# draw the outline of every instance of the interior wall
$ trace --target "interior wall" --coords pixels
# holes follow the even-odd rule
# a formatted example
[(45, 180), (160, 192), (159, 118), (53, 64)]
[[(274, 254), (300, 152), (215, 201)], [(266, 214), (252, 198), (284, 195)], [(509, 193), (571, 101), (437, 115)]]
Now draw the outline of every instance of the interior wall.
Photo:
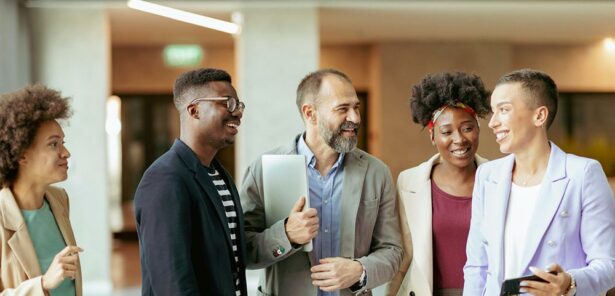
[[(112, 51), (112, 85), (114, 93), (167, 93), (172, 91), (173, 83), (177, 76), (190, 69), (186, 68), (170, 68), (165, 65), (162, 58), (162, 46), (113, 46)], [(320, 68), (336, 68), (349, 75), (358, 90), (369, 90), (370, 84), (368, 72), (370, 56), (370, 45), (355, 45), (353, 46), (321, 46), (320, 63)], [(224, 69), (235, 78), (235, 61), (234, 48), (230, 46), (203, 46), (205, 52), (203, 61), (198, 67), (214, 67)]]
[(351, 79), (356, 89), (362, 91), (369, 91), (370, 89), (369, 71), (370, 63), (370, 46), (366, 45), (332, 45), (330, 46), (322, 46), (320, 50), (320, 68), (335, 68), (347, 74)]
[[(418, 165), (437, 152), (429, 140), (427, 131), (419, 125), (412, 122), (408, 100), (411, 86), (419, 82), (427, 74), (445, 71), (463, 71), (473, 73), (482, 77), (487, 88), (491, 89), (499, 75), (512, 69), (512, 59), (511, 46), (507, 45), (487, 43), (386, 43), (375, 46), (380, 62), (379, 66), (381, 74), (376, 80), (380, 85), (380, 97), (373, 97), (378, 101), (371, 104), (381, 106), (380, 115), (373, 119), (380, 121), (381, 128), (374, 131), (381, 147), (375, 154), (391, 167), (392, 172), (395, 177), (404, 169)], [(481, 122), (482, 132), (480, 138), (479, 153), (488, 158), (493, 158), (499, 155), (496, 144), (486, 129), (486, 122)]]
[(533, 45), (517, 45), (513, 47), (513, 56), (512, 58), (515, 68), (533, 67), (549, 73), (555, 81), (560, 91), (579, 92), (611, 92), (615, 91), (615, 51), (607, 51), (601, 42), (585, 44)]
[[(615, 53), (606, 51), (601, 43), (544, 45), (491, 43), (383, 43), (374, 46), (372, 50), (370, 70), (379, 74), (369, 82), (379, 93), (372, 96), (372, 106), (378, 105), (381, 110), (372, 110), (370, 123), (379, 127), (374, 130), (377, 149), (371, 151), (390, 165), (395, 177), (404, 169), (418, 165), (435, 152), (428, 139), (427, 133), (419, 126), (411, 122), (410, 112), (407, 99), (410, 94), (410, 86), (417, 83), (425, 74), (445, 71), (460, 70), (478, 74), (483, 80), (488, 90), (492, 90), (498, 78), (509, 71), (527, 67), (541, 70), (551, 75), (558, 85), (559, 91), (592, 92), (615, 92)], [(501, 157), (492, 132), (487, 126), (487, 120), (482, 120), (481, 125), (482, 129), (480, 139), (479, 153), (490, 159)], [(557, 144), (562, 133), (555, 124), (549, 132)]]
[(171, 93), (175, 79), (182, 73), (194, 68), (203, 67), (211, 67), (223, 69), (230, 73), (231, 77), (235, 77), (235, 67), (234, 50), (232, 46), (207, 47), (203, 46), (204, 50), (204, 55), (201, 65), (190, 68), (172, 68), (165, 65), (162, 56), (163, 46), (140, 47), (130, 46), (114, 46), (112, 49), (112, 88), (114, 94), (123, 94), (127, 93), (138, 94), (150, 94)]
[[(390, 165), (394, 176), (405, 169), (419, 164), (435, 153), (426, 133), (420, 126), (412, 122), (408, 102), (411, 86), (419, 82), (426, 74), (454, 70), (471, 72), (481, 76), (488, 90), (492, 90), (498, 78), (502, 75), (515, 69), (531, 67), (551, 74), (561, 91), (583, 91), (592, 92), (615, 91), (615, 53), (607, 53), (601, 43), (589, 44), (568, 44), (544, 45), (470, 42), (433, 43), (425, 42), (392, 42), (372, 45), (325, 45), (321, 47), (320, 68), (330, 67), (339, 69), (350, 76), (357, 89), (369, 92), (369, 111), (364, 116), (369, 116), (368, 146), (370, 151)], [(167, 69), (160, 58), (161, 48), (113, 47), (113, 93), (132, 92), (170, 92), (175, 77), (186, 69)], [(232, 47), (207, 47), (203, 66), (222, 67), (234, 75), (235, 64)], [(481, 155), (490, 159), (501, 157), (493, 135), (487, 126), (487, 120), (482, 120), (479, 151)], [(555, 126), (552, 135), (560, 135)]]

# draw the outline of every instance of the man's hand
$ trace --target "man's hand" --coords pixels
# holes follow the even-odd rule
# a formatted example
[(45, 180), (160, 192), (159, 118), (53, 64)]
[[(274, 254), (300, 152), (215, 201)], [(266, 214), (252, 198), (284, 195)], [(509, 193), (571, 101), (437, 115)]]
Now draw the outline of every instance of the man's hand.
[(305, 197), (301, 196), (292, 208), (285, 225), (286, 234), (290, 242), (294, 244), (302, 245), (307, 243), (317, 235), (319, 227), (319, 221), (316, 209), (312, 208), (302, 211), (305, 204)]
[(358, 282), (363, 272), (363, 268), (361, 263), (357, 261), (349, 259), (337, 257), (332, 258), (324, 258), (319, 261), (322, 263), (311, 268), (313, 284), (321, 289), (321, 290), (330, 292), (347, 288)]
[(548, 267), (548, 271), (557, 271), (557, 276), (535, 267), (531, 267), (529, 268), (533, 273), (548, 282), (524, 281), (520, 283), (521, 287), (520, 292), (527, 293), (537, 296), (552, 296), (550, 295), (558, 296), (566, 294), (571, 284), (571, 278), (569, 274), (565, 272), (558, 264), (554, 264)]

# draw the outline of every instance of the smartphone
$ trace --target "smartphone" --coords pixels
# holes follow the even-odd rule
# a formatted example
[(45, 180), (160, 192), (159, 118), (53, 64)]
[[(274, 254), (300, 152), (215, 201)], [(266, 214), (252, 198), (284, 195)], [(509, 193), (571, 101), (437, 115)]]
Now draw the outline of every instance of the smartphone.
[[(504, 281), (502, 285), (501, 290), (500, 296), (518, 295), (521, 293), (519, 292), (520, 286), (520, 282), (525, 281), (531, 281), (546, 282), (545, 280), (535, 275), (530, 275), (530, 276), (508, 279)], [(548, 272), (554, 275), (558, 275), (556, 271), (550, 271)]]

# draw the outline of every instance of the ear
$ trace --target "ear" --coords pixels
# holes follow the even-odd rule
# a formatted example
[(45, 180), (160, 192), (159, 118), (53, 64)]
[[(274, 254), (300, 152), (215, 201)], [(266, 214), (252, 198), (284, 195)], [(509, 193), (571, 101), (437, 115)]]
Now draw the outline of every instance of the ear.
[(19, 166), (23, 166), (27, 164), (27, 160), (26, 153), (24, 153), (23, 155), (22, 153), (22, 157), (21, 155), (18, 160), (18, 164)]
[(545, 126), (546, 128), (546, 123), (548, 118), (549, 112), (547, 107), (545, 106), (540, 106), (542, 107), (538, 107), (535, 111), (534, 122), (535, 126), (539, 127), (540, 126)]
[(186, 108), (187, 112), (189, 116), (195, 119), (199, 119), (199, 114), (198, 109), (196, 104), (189, 104)]
[(433, 129), (431, 128), (428, 129), (428, 130), (431, 142), (432, 145), (435, 146), (434, 133)]
[(309, 104), (304, 104), (301, 106), (301, 110), (302, 116), (306, 122), (308, 122), (312, 124), (316, 124), (317, 114), (316, 110), (313, 105)]

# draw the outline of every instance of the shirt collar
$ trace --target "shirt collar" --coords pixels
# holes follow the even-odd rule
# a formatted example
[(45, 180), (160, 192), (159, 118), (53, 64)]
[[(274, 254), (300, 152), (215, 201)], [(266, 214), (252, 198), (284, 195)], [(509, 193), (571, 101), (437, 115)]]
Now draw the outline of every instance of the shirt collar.
[[(308, 166), (312, 168), (315, 168), (316, 163), (316, 159), (314, 154), (308, 146), (304, 139), (305, 137), (305, 133), (303, 133), (299, 138), (297, 144), (297, 150), (298, 154), (303, 155), (306, 157)], [(334, 169), (340, 166), (343, 162), (345, 155), (345, 153), (340, 153), (336, 162), (333, 166), (332, 169)]]

